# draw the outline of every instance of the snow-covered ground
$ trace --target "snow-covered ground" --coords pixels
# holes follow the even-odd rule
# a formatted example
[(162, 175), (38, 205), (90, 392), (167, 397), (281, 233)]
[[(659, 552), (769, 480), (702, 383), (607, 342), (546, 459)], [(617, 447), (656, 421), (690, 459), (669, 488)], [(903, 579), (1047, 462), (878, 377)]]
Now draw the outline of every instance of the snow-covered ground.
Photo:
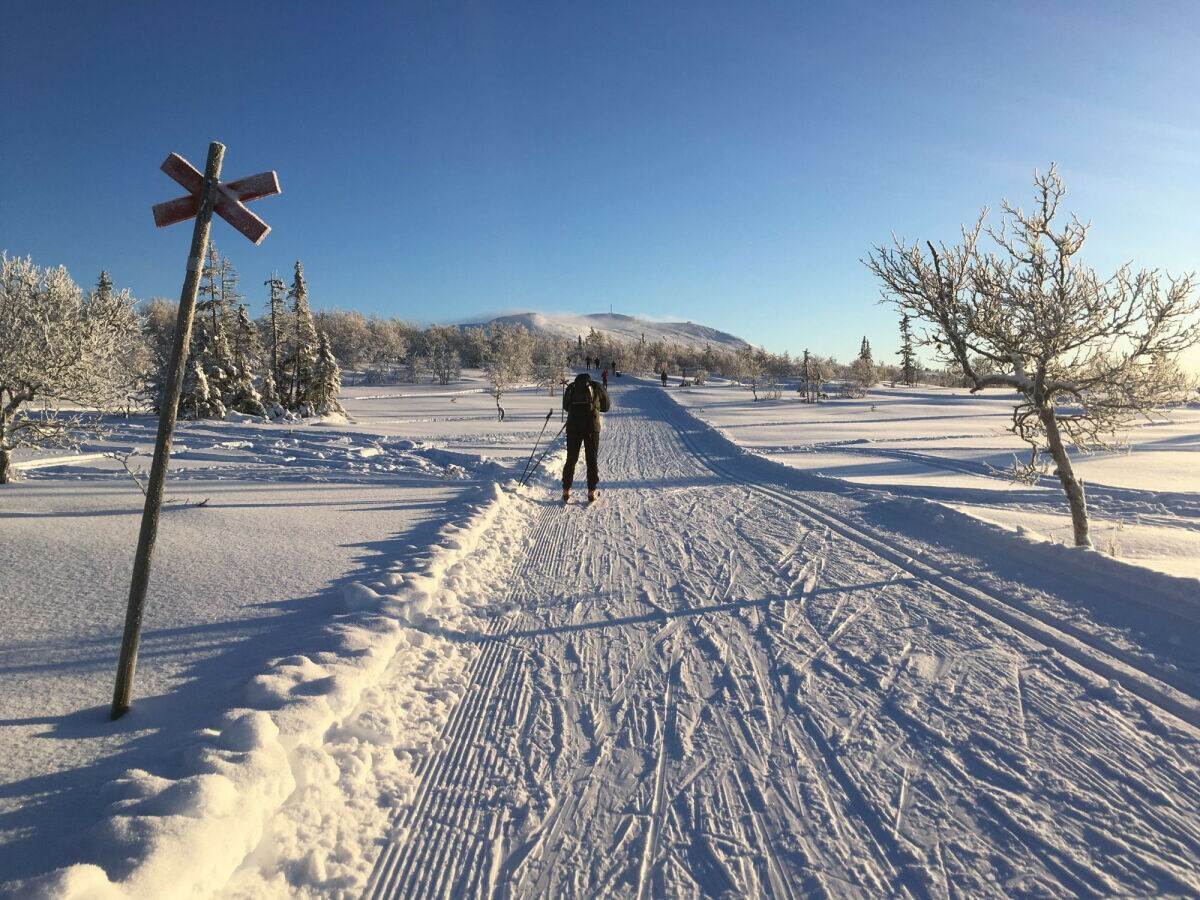
[[(937, 502), (1028, 536), (1068, 544), (1074, 541), (1062, 487), (1052, 475), (1033, 487), (1016, 483), (1005, 474), (1016, 454), (1028, 459), (1028, 448), (1009, 431), (1015, 395), (997, 390), (971, 395), (967, 390), (877, 385), (862, 399), (836, 399), (812, 405), (801, 403), (794, 391), (784, 393), (780, 400), (755, 402), (747, 388), (720, 383), (673, 390), (678, 401), (739, 445), (793, 467), (852, 483), (878, 487), (892, 494)], [(1111, 452), (1076, 458), (1077, 473), (1085, 480), (1093, 543), (1098, 549), (1141, 566), (1173, 574), (1200, 577), (1200, 405), (1199, 401), (1134, 424), (1123, 436), (1129, 452)]]
[[(1083, 460), (1098, 551), (1062, 546), (1069, 524), (1056, 486), (1018, 487), (987, 471), (1021, 448), (1005, 430), (1005, 397), (881, 387), (862, 401), (754, 403), (748, 391), (727, 385), (667, 390), (626, 377), (616, 381), (603, 444), (603, 495), (597, 507), (553, 503), (561, 441), (526, 489), (513, 483), (556, 399), (530, 389), (507, 396), (504, 423), (476, 378), (452, 386), (349, 388), (350, 420), (266, 426), (251, 422), (181, 423), (154, 569), (132, 713), (112, 724), (107, 715), (142, 496), (118, 463), (101, 455), (29, 468), (24, 482), (0, 488), (0, 615), (0, 881), (13, 896), (539, 896), (1195, 894), (1200, 891), (1200, 685), (1198, 536), (1200, 412), (1190, 408), (1132, 434), (1133, 452)], [(136, 418), (88, 453), (149, 448), (154, 423)]]

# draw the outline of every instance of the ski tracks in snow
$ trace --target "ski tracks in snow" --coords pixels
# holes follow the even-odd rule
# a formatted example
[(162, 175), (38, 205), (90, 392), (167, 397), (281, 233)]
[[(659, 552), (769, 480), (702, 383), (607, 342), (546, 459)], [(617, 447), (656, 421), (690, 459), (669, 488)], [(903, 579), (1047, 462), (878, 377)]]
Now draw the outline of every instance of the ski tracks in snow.
[(747, 461), (652, 388), (617, 389), (601, 445), (604, 496), (596, 506), (544, 504), (534, 512), (528, 548), (506, 580), (479, 584), (495, 612), (485, 628), (456, 638), (476, 648), (462, 697), (419, 771), (420, 787), (394, 814), (364, 896), (915, 896), (1196, 893), (1200, 839), (1196, 699), (1184, 681), (1163, 682), (1164, 671), (1030, 615), (938, 568), (935, 551), (860, 525), (853, 496), (787, 490), (754, 475)]

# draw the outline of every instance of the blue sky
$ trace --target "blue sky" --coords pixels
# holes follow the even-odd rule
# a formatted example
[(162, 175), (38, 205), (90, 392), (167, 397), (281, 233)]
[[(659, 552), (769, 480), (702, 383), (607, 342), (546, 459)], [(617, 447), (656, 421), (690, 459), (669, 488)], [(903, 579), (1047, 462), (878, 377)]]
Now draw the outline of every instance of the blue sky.
[(889, 235), (951, 240), (982, 206), (1030, 199), (1032, 171), (1057, 160), (1068, 189), (1067, 207), (1094, 225), (1083, 259), (1104, 273), (1125, 261), (1175, 272), (1200, 268), (1200, 71), (1195, 64), (1200, 5), (1188, 2), (822, 3), (223, 3), (94, 3), (12, 0), (3, 6), (0, 71), (7, 134), (0, 141), (0, 247), (44, 265), (64, 264), (85, 287), (104, 269), (139, 298), (178, 297), (191, 227), (154, 228), (149, 207), (181, 192), (157, 167), (174, 150), (202, 168), (209, 140), (226, 143), (224, 181), (275, 168), (284, 194), (252, 204), (274, 230), (258, 248), (218, 221), (213, 240), (237, 267), (254, 313), (263, 311), (266, 278), (303, 260), (313, 303), (418, 321), (460, 321), (513, 310), (617, 312), (692, 321), (727, 330), (776, 352), (810, 350), (848, 360), (866, 334), (878, 359), (893, 358), (897, 317), (859, 261)]

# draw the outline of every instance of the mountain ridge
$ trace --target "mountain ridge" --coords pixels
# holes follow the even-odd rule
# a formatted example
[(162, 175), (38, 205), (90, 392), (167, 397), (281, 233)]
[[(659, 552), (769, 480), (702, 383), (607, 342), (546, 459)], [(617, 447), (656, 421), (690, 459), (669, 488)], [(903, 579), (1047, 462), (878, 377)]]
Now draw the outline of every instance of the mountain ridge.
[(695, 346), (711, 345), (736, 350), (751, 345), (747, 341), (730, 333), (690, 322), (661, 322), (635, 316), (611, 313), (575, 314), (526, 311), (498, 316), (487, 321), (461, 324), (459, 328), (484, 327), (493, 324), (519, 324), (533, 332), (543, 332), (570, 339), (585, 337), (591, 328), (626, 342), (638, 341), (644, 336), (649, 343), (657, 340)]

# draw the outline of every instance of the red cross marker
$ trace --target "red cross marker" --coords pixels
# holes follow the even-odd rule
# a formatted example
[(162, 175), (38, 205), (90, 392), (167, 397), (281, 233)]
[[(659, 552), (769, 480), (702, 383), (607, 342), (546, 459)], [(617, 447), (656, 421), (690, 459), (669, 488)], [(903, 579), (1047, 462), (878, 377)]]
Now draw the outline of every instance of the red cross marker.
[(243, 203), (281, 192), (275, 171), (258, 174), (225, 185), (219, 181), (225, 146), (215, 141), (210, 146), (204, 175), (176, 153), (170, 154), (160, 168), (189, 191), (187, 196), (152, 207), (157, 226), (161, 227), (191, 218), (196, 219), (179, 308), (170, 362), (161, 394), (159, 427), (150, 474), (145, 491), (146, 499), (135, 557), (111, 714), (114, 721), (129, 711), (151, 566), (169, 458), (171, 441), (181, 395), (196, 302), (214, 211), (257, 245), (263, 240), (271, 228), (245, 208)]
[[(245, 207), (243, 203), (280, 193), (280, 189), (276, 172), (268, 171), (226, 184), (217, 183), (213, 210), (236, 229), (257, 245), (262, 241), (270, 230), (269, 226)], [(171, 153), (160, 168), (190, 193), (186, 196), (155, 205), (152, 209), (156, 226), (162, 227), (195, 217), (199, 210), (204, 176), (177, 153)]]

